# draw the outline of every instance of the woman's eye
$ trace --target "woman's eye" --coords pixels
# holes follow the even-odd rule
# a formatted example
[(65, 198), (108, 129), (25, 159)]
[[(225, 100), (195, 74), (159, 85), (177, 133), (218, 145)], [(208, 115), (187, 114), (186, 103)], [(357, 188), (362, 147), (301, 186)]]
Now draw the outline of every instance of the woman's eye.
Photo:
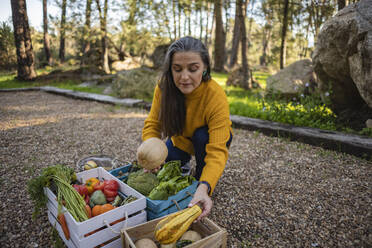
[(176, 72), (181, 72), (183, 70), (179, 68), (174, 68), (172, 69)]
[(191, 73), (192, 72), (196, 72), (198, 69), (199, 68), (194, 67), (189, 69)]

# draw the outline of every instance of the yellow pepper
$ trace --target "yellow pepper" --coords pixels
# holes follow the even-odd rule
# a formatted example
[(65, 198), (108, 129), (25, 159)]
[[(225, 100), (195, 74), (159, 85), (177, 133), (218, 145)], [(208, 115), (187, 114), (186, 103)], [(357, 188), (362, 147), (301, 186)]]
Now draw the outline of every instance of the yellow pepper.
[(85, 182), (85, 184), (88, 190), (89, 194), (92, 194), (94, 191), (94, 186), (99, 183), (101, 182), (96, 178), (94, 177), (90, 178)]

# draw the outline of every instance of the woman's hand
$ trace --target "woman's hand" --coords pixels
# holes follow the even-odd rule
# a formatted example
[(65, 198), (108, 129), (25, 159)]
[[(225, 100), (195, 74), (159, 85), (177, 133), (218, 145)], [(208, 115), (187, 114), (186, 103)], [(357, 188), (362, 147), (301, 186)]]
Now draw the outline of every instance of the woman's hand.
[(202, 209), (202, 214), (195, 220), (198, 221), (207, 216), (211, 211), (213, 204), (212, 200), (211, 199), (208, 194), (208, 186), (204, 184), (199, 184), (199, 185), (195, 193), (193, 198), (188, 206), (188, 207), (192, 207), (193, 205), (198, 204)]
[(146, 170), (148, 169), (143, 168), (143, 171), (147, 173), (147, 172), (156, 173), (161, 169), (161, 166), (158, 167), (151, 170)]

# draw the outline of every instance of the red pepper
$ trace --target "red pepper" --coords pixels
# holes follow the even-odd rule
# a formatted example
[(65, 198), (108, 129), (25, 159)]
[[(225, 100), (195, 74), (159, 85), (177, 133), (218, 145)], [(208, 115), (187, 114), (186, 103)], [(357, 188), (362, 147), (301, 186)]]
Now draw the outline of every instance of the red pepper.
[(113, 201), (118, 194), (118, 190), (119, 186), (118, 182), (115, 180), (107, 180), (105, 181), (104, 182), (104, 187), (103, 191), (107, 201)]
[(89, 193), (87, 187), (85, 185), (81, 185), (75, 184), (73, 186), (78, 193), (84, 197), (88, 195)]

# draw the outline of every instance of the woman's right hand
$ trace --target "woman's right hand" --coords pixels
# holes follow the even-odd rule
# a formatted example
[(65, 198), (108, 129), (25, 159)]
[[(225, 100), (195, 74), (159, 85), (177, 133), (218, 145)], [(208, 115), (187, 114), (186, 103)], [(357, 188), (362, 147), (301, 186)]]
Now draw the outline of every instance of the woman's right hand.
[(146, 172), (157, 173), (161, 168), (161, 166), (160, 166), (158, 167), (157, 167), (151, 170), (145, 169), (144, 167), (143, 171), (144, 169), (144, 172), (148, 173)]

